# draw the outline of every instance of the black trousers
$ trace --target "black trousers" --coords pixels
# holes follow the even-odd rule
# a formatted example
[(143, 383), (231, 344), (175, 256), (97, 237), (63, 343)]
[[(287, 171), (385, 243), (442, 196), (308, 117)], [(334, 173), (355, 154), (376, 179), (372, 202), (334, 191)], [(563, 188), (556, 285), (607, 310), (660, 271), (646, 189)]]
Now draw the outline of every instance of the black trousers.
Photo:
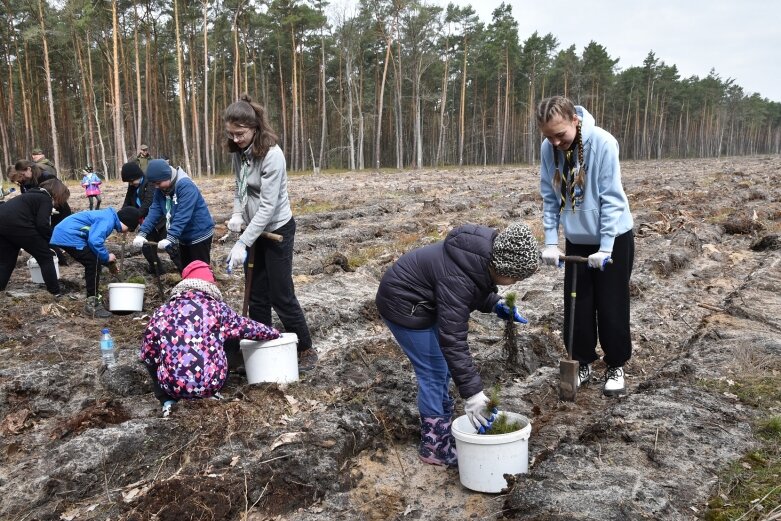
[(100, 283), (100, 276), (102, 267), (96, 254), (87, 246), (80, 250), (73, 247), (65, 246), (59, 246), (79, 263), (83, 265), (85, 269), (85, 281), (87, 297), (91, 297), (96, 296)]
[(285, 331), (295, 333), (298, 338), (298, 352), (305, 351), (312, 347), (312, 342), (305, 316), (296, 296), (292, 276), (292, 266), (294, 239), (296, 227), (295, 219), (291, 218), (286, 224), (273, 232), (283, 236), (283, 241), (279, 242), (261, 237), (257, 239), (252, 247), (255, 251), (249, 303), (249, 317), (268, 326), (272, 326), (272, 307), (277, 313)]
[[(608, 366), (617, 367), (622, 366), (631, 358), (632, 348), (630, 330), (630, 305), (629, 284), (634, 258), (634, 236), (632, 230), (616, 237), (611, 257), (613, 261), (602, 270), (589, 268), (587, 264), (566, 263), (564, 289), (565, 305), (563, 334), (565, 343), (569, 341), (569, 320), (571, 304), (570, 294), (572, 270), (577, 268), (577, 280), (573, 348), (573, 358), (583, 364), (588, 364), (599, 358), (596, 351), (597, 339), (604, 354), (604, 361)], [(579, 245), (566, 241), (566, 254), (586, 257), (599, 250), (599, 245)]]
[[(86, 197), (88, 197), (89, 205), (89, 209), (93, 211), (93, 205), (95, 210), (99, 210), (101, 205), (102, 199), (100, 195), (93, 195), (89, 196)], [(96, 205), (95, 207), (95, 203), (96, 201)]]
[(18, 235), (2, 234), (0, 238), (0, 290), (5, 290), (16, 265), (20, 249), (27, 251), (39, 264), (41, 271), (41, 275), (49, 292), (57, 295), (60, 291), (60, 285), (58, 280), (51, 250), (47, 240), (38, 234)]
[[(145, 243), (142, 247), (142, 253), (149, 265), (151, 273), (159, 276), (163, 273), (162, 264), (159, 257), (157, 246)], [(153, 229), (146, 237), (148, 241), (158, 242), (161, 240), (166, 238), (167, 234), (165, 226), (160, 227), (153, 228)], [(178, 257), (178, 251), (174, 252), (171, 252), (171, 258), (175, 265), (178, 267), (181, 262)]]
[[(188, 245), (179, 244), (170, 254), (172, 260), (176, 265), (180, 273), (182, 272), (187, 265), (196, 260), (200, 260), (210, 265), (210, 255), (212, 240), (212, 235), (206, 239), (197, 243)], [(174, 257), (177, 255), (178, 259)]]

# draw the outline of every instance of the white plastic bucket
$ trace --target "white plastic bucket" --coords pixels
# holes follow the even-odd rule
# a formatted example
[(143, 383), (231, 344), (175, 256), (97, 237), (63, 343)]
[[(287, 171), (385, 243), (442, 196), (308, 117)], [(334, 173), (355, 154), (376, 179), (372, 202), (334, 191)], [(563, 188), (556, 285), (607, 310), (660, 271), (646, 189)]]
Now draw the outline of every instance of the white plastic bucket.
[(143, 308), (145, 285), (133, 283), (108, 283), (109, 299), (109, 310), (113, 312), (124, 312), (128, 313), (136, 311), (141, 311)]
[(244, 340), (240, 342), (248, 383), (252, 384), (264, 382), (286, 383), (298, 381), (299, 377), (298, 367), (297, 346), (298, 341), (296, 333), (282, 333), (278, 339), (264, 341)]
[(511, 412), (499, 411), (507, 416), (511, 422), (520, 422), (524, 427), (517, 431), (505, 434), (491, 435), (478, 433), (466, 415), (456, 418), (452, 425), (452, 433), (456, 441), (460, 482), (465, 487), (478, 492), (498, 493), (507, 486), (503, 474), (519, 474), (528, 472), (528, 441), (531, 431), (530, 421), (525, 416)]
[[(35, 258), (31, 257), (27, 262), (31, 277), (33, 283), (44, 284), (45, 282), (42, 275), (40, 267)], [(53, 257), (54, 264), (57, 278), (59, 279), (59, 270), (58, 259), (55, 253)]]

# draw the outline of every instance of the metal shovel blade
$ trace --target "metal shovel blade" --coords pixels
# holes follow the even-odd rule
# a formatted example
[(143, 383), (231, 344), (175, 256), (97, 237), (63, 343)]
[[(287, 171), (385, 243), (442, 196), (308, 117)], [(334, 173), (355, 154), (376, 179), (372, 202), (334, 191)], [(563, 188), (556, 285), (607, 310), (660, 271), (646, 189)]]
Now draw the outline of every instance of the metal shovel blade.
[(578, 388), (578, 380), (579, 362), (576, 360), (560, 360), (560, 380), (559, 399), (563, 401), (575, 401)]

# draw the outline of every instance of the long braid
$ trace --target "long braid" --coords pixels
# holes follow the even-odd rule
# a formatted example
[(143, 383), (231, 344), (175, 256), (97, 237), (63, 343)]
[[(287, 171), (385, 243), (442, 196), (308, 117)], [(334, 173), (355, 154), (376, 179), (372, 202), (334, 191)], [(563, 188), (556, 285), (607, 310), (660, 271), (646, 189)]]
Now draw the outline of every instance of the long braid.
[(575, 182), (580, 187), (582, 191), (585, 191), (586, 168), (586, 164), (584, 160), (584, 150), (582, 136), (582, 124), (579, 120), (577, 129), (578, 155), (578, 160), (579, 166)]

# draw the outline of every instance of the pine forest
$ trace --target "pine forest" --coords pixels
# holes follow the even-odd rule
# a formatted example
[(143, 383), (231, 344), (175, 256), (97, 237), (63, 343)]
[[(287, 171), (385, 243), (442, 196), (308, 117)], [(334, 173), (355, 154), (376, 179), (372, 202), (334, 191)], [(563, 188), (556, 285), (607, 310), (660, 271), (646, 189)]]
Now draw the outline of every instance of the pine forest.
[(88, 164), (116, 179), (119, 165), (134, 157), (140, 144), (149, 144), (153, 156), (166, 155), (196, 176), (224, 173), (229, 167), (221, 116), (225, 107), (245, 92), (266, 106), (291, 170), (415, 168), (436, 166), (535, 163), (539, 154), (540, 137), (533, 114), (537, 100), (553, 94), (565, 94), (594, 114), (599, 124), (618, 138), (625, 160), (781, 153), (781, 104), (746, 91), (723, 71), (712, 70), (707, 77), (685, 77), (650, 50), (642, 64), (626, 64), (595, 40), (582, 49), (560, 47), (556, 34), (519, 34), (516, 14), (506, 3), (493, 10), (491, 20), (482, 21), (471, 7), (439, 6), (413, 0), (360, 0), (349, 7), (336, 8), (321, 0), (132, 1), (78, 0), (3, 0), (0, 43), (4, 64), (0, 77), (0, 152), (6, 167), (40, 146), (63, 174)]

